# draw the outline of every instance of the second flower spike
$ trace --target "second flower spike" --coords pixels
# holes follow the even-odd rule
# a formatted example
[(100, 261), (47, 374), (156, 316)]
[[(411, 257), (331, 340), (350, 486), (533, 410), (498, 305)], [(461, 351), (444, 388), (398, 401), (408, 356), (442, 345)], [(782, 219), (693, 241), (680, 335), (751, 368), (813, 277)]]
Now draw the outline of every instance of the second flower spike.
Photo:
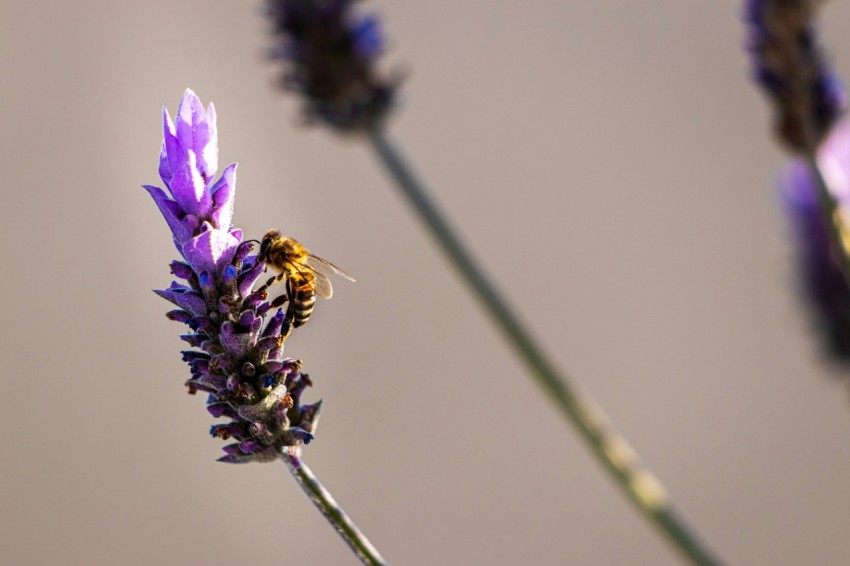
[(289, 65), (283, 75), (283, 87), (300, 93), (304, 97), (305, 115), (308, 119), (323, 122), (341, 132), (373, 131), (381, 126), (394, 101), (395, 84), (378, 73), (374, 65), (384, 46), (379, 20), (375, 15), (359, 15), (354, 11), (355, 0), (268, 0), (267, 9), (276, 43), (271, 51), (271, 57), (288, 61)]

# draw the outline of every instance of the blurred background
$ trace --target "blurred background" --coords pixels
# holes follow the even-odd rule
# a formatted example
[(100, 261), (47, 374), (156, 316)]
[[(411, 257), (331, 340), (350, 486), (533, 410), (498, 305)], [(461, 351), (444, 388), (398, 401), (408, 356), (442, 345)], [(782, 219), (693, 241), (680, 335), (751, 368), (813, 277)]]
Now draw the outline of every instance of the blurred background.
[[(88, 0), (70, 3), (0, 1), (0, 142), (3, 311), (0, 411), (0, 564), (354, 564), (352, 555), (278, 464), (235, 466), (216, 463), (222, 442), (211, 438), (203, 397), (185, 395), (188, 368), (180, 359), (182, 326), (164, 318), (171, 306), (149, 290), (170, 285), (169, 262), (177, 256), (166, 226), (141, 183), (156, 183), (163, 103), (173, 112), (186, 86), (218, 109), (221, 166), (239, 160), (235, 223), (253, 238), (276, 226), (358, 277), (355, 286), (340, 280), (333, 301), (319, 304), (311, 322), (287, 341), (287, 354), (304, 359), (315, 386), (306, 399), (325, 398), (322, 423), (304, 458), (392, 564), (679, 564), (679, 558), (637, 514), (518, 365), (385, 177), (365, 145), (301, 125), (298, 101), (275, 89), (280, 67), (263, 59), (270, 42), (261, 2), (151, 0), (135, 4)], [(730, 564), (839, 564), (850, 562), (850, 409), (845, 373), (826, 364), (795, 289), (792, 251), (773, 185), (785, 158), (770, 138), (768, 104), (749, 82), (739, 2), (455, 1), (368, 1), (361, 7), (381, 14), (391, 43), (386, 67), (408, 70), (401, 107), (390, 129), (499, 286), (525, 317), (556, 362), (593, 394), (667, 488), (685, 517)], [(841, 74), (850, 79), (850, 4), (825, 6), (826, 43)]]

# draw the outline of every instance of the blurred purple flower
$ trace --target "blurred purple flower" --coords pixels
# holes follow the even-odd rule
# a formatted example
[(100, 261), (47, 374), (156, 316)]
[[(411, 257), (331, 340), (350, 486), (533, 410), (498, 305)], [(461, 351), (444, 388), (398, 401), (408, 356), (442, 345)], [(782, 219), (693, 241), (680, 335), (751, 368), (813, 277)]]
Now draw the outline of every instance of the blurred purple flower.
[[(818, 190), (808, 164), (802, 160), (795, 160), (786, 168), (780, 183), (781, 195), (796, 243), (800, 283), (805, 296), (809, 303), (815, 323), (824, 335), (828, 351), (838, 360), (850, 364), (850, 286), (843, 274), (840, 261), (841, 250), (837, 250), (830, 234), (830, 219), (825, 216), (818, 197)], [(818, 163), (832, 195), (836, 198), (842, 227), (846, 227), (850, 206), (850, 121), (843, 120), (837, 123), (818, 153)], [(848, 246), (848, 234), (842, 229), (842, 244)]]
[(817, 42), (814, 18), (820, 0), (745, 0), (744, 19), (748, 26), (748, 47), (753, 59), (753, 75), (774, 103), (776, 118), (775, 130), (780, 140), (792, 151), (801, 152), (813, 151), (828, 133), (830, 128), (845, 108), (846, 96), (840, 81), (827, 64)]
[(170, 319), (187, 324), (191, 332), (180, 337), (196, 350), (183, 351), (183, 359), (190, 365), (191, 377), (187, 382), (190, 394), (200, 390), (209, 394), (207, 409), (214, 416), (232, 419), (229, 423), (213, 426), (210, 433), (223, 439), (233, 438), (235, 442), (224, 447), (225, 455), (219, 461), (235, 463), (274, 460), (285, 450), (299, 447), (312, 439), (322, 402), (304, 406), (300, 402), (301, 393), (310, 383), (308, 376), (300, 372), (302, 362), (283, 357), (283, 342), (289, 331), (289, 324), (281, 309), (268, 316), (271, 306), (263, 292), (252, 288), (266, 266), (248, 253), (253, 249), (250, 242), (241, 243), (241, 231), (231, 227), (235, 189), (235, 164), (228, 166), (217, 180), (213, 181), (217, 166), (217, 140), (216, 117), (212, 103), (206, 111), (192, 90), (187, 90), (181, 100), (174, 123), (164, 109), (164, 132), (159, 171), (168, 193), (157, 187), (145, 185), (166, 220), (178, 249), (185, 261), (175, 260), (171, 265), (172, 274), (186, 283), (172, 282), (170, 288), (154, 292), (179, 307), (166, 314)]
[(358, 16), (353, 9), (356, 0), (268, 0), (267, 11), (277, 43), (271, 51), (272, 58), (288, 60), (290, 64), (283, 76), (283, 87), (298, 92), (304, 97), (306, 118), (321, 121), (342, 132), (369, 131), (379, 128), (393, 104), (396, 83), (377, 75), (375, 64), (385, 45), (379, 21), (375, 15)]

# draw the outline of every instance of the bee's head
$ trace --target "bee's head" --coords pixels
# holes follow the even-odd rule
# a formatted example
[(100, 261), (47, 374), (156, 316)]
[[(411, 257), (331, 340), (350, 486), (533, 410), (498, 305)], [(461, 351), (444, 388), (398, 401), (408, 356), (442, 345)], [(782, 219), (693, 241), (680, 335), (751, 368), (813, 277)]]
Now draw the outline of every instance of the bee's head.
[(267, 262), (269, 258), (268, 257), (269, 251), (272, 243), (280, 238), (280, 232), (276, 230), (269, 230), (263, 237), (262, 241), (260, 243), (260, 250), (258, 256), (258, 261)]

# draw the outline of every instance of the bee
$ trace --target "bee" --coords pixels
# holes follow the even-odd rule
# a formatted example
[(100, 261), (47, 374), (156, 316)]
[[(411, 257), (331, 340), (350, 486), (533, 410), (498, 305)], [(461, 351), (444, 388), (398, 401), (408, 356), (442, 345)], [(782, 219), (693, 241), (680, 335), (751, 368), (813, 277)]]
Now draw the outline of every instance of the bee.
[(300, 243), (293, 238), (282, 236), (278, 230), (270, 230), (264, 236), (260, 244), (258, 259), (277, 270), (279, 274), (271, 278), (261, 289), (263, 290), (275, 282), (286, 279), (287, 297), (290, 303), (294, 329), (306, 323), (312, 313), (317, 295), (324, 299), (331, 299), (334, 290), (328, 275), (335, 273), (353, 282), (356, 281), (352, 276), (328, 261), (312, 254)]

